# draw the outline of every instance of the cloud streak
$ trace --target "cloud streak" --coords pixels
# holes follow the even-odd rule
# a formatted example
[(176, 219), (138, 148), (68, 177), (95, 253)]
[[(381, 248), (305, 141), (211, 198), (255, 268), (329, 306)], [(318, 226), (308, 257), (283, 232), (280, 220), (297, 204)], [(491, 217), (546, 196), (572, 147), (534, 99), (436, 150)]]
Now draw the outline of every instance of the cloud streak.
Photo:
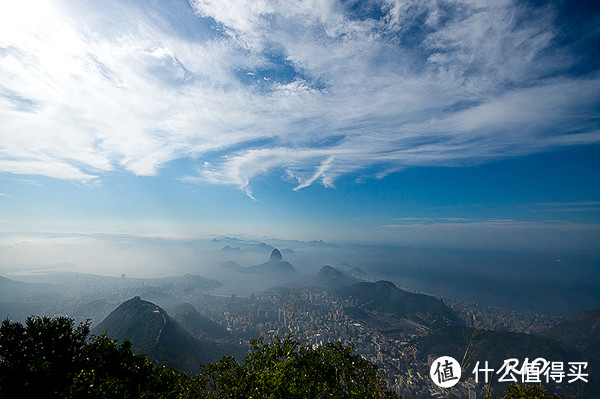
[(119, 2), (101, 8), (93, 3), (75, 6), (68, 2), (41, 2), (37, 10), (4, 3), (0, 7), (0, 172), (88, 181), (103, 178), (109, 172), (123, 169), (137, 175), (156, 176), (169, 161), (189, 157), (198, 167), (181, 173), (186, 181), (240, 186), (252, 198), (251, 182), (257, 176), (277, 172), (291, 180), (295, 191), (320, 183), (330, 188), (340, 176), (358, 172), (378, 178), (410, 166), (458, 165), (548, 150), (556, 147), (599, 143), (598, 113), (600, 82), (596, 75), (574, 76), (567, 71), (578, 62), (568, 44), (560, 44), (556, 10), (550, 5), (536, 9), (506, 0), (480, 4), (472, 1), (373, 1), (353, 8), (334, 1), (266, 1), (231, 2), (201, 0), (160, 6), (157, 10)]

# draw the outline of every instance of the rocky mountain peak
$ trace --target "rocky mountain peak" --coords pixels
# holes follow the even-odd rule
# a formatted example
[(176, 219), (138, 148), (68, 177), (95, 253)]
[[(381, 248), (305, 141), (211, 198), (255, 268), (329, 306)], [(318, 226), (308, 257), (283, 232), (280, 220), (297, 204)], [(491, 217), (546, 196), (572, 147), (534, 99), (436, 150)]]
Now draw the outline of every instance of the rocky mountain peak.
[(281, 252), (277, 249), (275, 247), (271, 253), (269, 260), (271, 262), (280, 262), (283, 260)]

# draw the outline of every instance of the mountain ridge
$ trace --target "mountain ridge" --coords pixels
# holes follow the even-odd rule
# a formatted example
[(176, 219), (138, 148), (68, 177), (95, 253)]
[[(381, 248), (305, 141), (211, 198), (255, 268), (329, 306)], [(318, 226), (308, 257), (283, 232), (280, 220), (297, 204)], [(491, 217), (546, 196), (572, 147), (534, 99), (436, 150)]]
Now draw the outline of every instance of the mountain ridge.
[(357, 301), (357, 307), (364, 310), (393, 314), (397, 317), (412, 320), (429, 327), (441, 327), (451, 324), (463, 324), (457, 314), (440, 300), (430, 295), (413, 293), (402, 290), (390, 281), (381, 280), (374, 282), (362, 282), (338, 288), (335, 293), (343, 299), (353, 299)]

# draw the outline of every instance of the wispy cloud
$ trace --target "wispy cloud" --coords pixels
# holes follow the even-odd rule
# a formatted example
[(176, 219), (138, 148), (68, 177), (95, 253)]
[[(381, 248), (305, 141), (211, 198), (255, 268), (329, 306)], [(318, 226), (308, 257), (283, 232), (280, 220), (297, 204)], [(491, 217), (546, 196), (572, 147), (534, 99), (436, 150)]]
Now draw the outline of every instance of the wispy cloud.
[(556, 202), (538, 203), (533, 205), (539, 210), (544, 211), (555, 211), (586, 212), (596, 212), (600, 211), (600, 201), (575, 201), (573, 202)]
[(439, 222), (446, 223), (468, 223), (476, 221), (478, 219), (473, 219), (454, 217), (406, 217), (404, 218), (395, 218), (394, 221), (396, 221), (408, 224), (412, 224), (417, 223), (421, 224), (426, 223), (435, 223)]
[(599, 224), (579, 224), (566, 221), (557, 220), (535, 221), (528, 221), (509, 219), (478, 219), (456, 218), (403, 218), (401, 219), (395, 219), (398, 223), (384, 225), (381, 227), (391, 229), (422, 228), (428, 229), (432, 228), (451, 229), (449, 230), (460, 229), (480, 229), (484, 228), (501, 229), (548, 229), (548, 227), (560, 229), (565, 228), (570, 229), (575, 228), (588, 229), (591, 227), (598, 230)]
[(596, 76), (573, 76), (566, 72), (578, 61), (570, 47), (559, 45), (556, 12), (550, 4), (537, 9), (504, 0), (479, 4), (469, 1), (375, 1), (353, 9), (335, 1), (236, 1), (193, 0), (189, 11), (181, 4), (156, 12), (116, 1), (106, 8), (93, 3), (41, 2), (35, 7), (18, 6), (14, 1), (0, 4), (0, 171), (81, 180), (101, 179), (109, 171), (124, 169), (139, 175), (155, 175), (168, 161), (187, 157), (198, 163), (195, 171), (188, 171), (185, 180), (239, 186), (252, 198), (251, 182), (256, 176), (282, 170), (297, 191), (316, 183), (332, 187), (339, 176), (376, 167), (373, 178), (414, 165), (454, 165), (548, 150), (556, 147), (600, 142), (597, 124), (600, 82)]

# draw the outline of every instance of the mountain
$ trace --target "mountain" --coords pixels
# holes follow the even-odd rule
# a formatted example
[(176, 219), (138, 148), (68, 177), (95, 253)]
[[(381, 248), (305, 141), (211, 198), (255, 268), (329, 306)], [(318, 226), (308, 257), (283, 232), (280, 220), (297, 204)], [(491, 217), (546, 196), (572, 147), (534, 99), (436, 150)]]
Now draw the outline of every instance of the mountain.
[(20, 294), (31, 289), (32, 285), (27, 283), (16, 281), (0, 276), (0, 300), (3, 302), (9, 301), (13, 302), (16, 295)]
[(268, 252), (274, 250), (272, 249), (276, 249), (274, 247), (265, 243), (259, 243), (261, 244), (257, 244), (251, 245), (251, 249), (257, 252)]
[[(32, 283), (17, 281), (0, 276), (0, 301), (13, 301), (17, 298), (32, 296), (49, 295), (55, 294), (56, 291), (52, 285), (45, 283)], [(18, 302), (21, 299), (17, 299)]]
[(344, 262), (343, 262), (336, 265), (337, 266), (334, 267), (351, 276), (359, 279), (368, 281), (371, 280), (370, 276), (364, 271), (361, 269)]
[(270, 254), (269, 261), (262, 264), (247, 267), (243, 267), (237, 270), (241, 273), (254, 274), (259, 274), (271, 278), (288, 280), (300, 278), (302, 275), (288, 262), (283, 260), (281, 253), (278, 249), (274, 248)]
[(237, 263), (233, 261), (227, 261), (222, 263), (221, 264), (221, 265), (223, 268), (239, 271), (242, 269), (242, 266)]
[(139, 297), (135, 297), (123, 303), (107, 316), (92, 332), (97, 335), (105, 331), (110, 338), (122, 341), (128, 338), (132, 343), (132, 349), (135, 353), (146, 354), (150, 359), (166, 365), (190, 372), (196, 371), (200, 362), (207, 362), (216, 360), (220, 357), (215, 347), (194, 338), (187, 332), (160, 307)]
[(148, 301), (162, 307), (167, 307), (172, 306), (181, 302), (182, 301), (173, 295), (164, 292), (157, 288), (150, 288), (150, 289), (139, 294), (139, 297), (146, 301)]
[(192, 295), (201, 294), (222, 286), (222, 284), (218, 281), (209, 279), (205, 277), (188, 273), (188, 274), (181, 276), (177, 276), (149, 279), (140, 279), (150, 284), (155, 285), (163, 291), (179, 297), (184, 294), (187, 295)]
[(120, 301), (110, 302), (104, 299), (98, 299), (91, 301), (78, 303), (74, 310), (69, 313), (69, 317), (74, 317), (77, 321), (79, 320), (83, 321), (87, 319), (91, 319), (93, 327), (100, 322), (117, 306)]
[(277, 249), (276, 248), (272, 250), (269, 260), (269, 262), (279, 262), (283, 261), (283, 258), (281, 252)]
[(548, 360), (569, 362), (579, 354), (568, 346), (547, 337), (530, 334), (502, 331), (481, 330), (459, 326), (448, 326), (421, 338), (417, 342), (417, 348), (421, 357), (426, 358), (428, 354), (443, 355), (451, 356), (457, 359), (462, 359), (468, 346), (467, 359), (473, 363), (488, 360), (490, 364), (500, 366), (505, 359), (516, 358), (523, 360), (528, 357), (531, 361), (538, 357), (543, 357)]
[(8, 318), (14, 321), (24, 321), (30, 314), (53, 314), (57, 313), (57, 305), (60, 301), (60, 295), (58, 290), (52, 285), (43, 283), (32, 283), (17, 281), (0, 276), (0, 320)]
[(4, 287), (6, 285), (10, 285), (8, 284), (14, 283), (14, 281), (4, 277), (0, 276), (0, 287)]
[[(600, 310), (591, 310), (579, 313), (567, 320), (541, 333), (544, 335), (555, 339), (562, 344), (568, 345), (575, 348), (582, 353), (581, 357), (576, 361), (585, 361), (589, 362), (589, 369), (595, 371), (600, 370)], [(589, 384), (588, 389), (591, 397), (600, 397), (600, 380), (596, 378), (592, 378)]]
[(243, 252), (240, 247), (232, 247), (228, 245), (221, 249), (221, 253), (222, 252), (234, 255), (242, 255), (243, 253)]
[(364, 271), (361, 269), (357, 267), (353, 267), (348, 273), (350, 276), (363, 280), (370, 280), (370, 276)]
[(313, 284), (312, 285), (320, 288), (322, 287), (326, 288), (335, 289), (355, 284), (361, 281), (329, 265), (324, 265), (319, 271), (317, 275), (313, 280)]
[(595, 351), (600, 355), (600, 310), (591, 310), (582, 312), (544, 332), (543, 335), (552, 337), (563, 343), (576, 347), (584, 351)]
[(324, 242), (323, 240), (313, 240), (306, 243), (310, 246), (314, 247), (331, 248), (339, 248), (339, 246), (334, 244)]
[[(178, 298), (197, 295), (211, 291), (222, 286), (221, 282), (198, 275), (188, 274), (184, 275), (155, 278), (135, 278), (115, 277), (73, 272), (60, 272), (50, 271), (45, 273), (38, 273), (28, 276), (24, 276), (23, 280), (35, 283), (42, 283), (54, 287), (57, 292), (63, 292), (68, 291), (71, 295), (93, 299), (97, 299), (97, 293), (128, 297), (152, 290), (162, 291)], [(92, 294), (90, 287), (94, 288)]]
[(200, 314), (192, 304), (188, 303), (183, 303), (170, 308), (169, 309), (169, 314), (189, 333), (196, 338), (201, 338), (218, 339), (229, 338), (231, 334), (223, 326)]
[(354, 299), (357, 303), (357, 308), (373, 312), (389, 314), (394, 317), (408, 319), (428, 327), (442, 327), (447, 325), (460, 323), (459, 319), (455, 312), (438, 299), (432, 296), (407, 292), (395, 286), (391, 281), (378, 281), (376, 282), (363, 282), (339, 288), (336, 293), (344, 299)]

